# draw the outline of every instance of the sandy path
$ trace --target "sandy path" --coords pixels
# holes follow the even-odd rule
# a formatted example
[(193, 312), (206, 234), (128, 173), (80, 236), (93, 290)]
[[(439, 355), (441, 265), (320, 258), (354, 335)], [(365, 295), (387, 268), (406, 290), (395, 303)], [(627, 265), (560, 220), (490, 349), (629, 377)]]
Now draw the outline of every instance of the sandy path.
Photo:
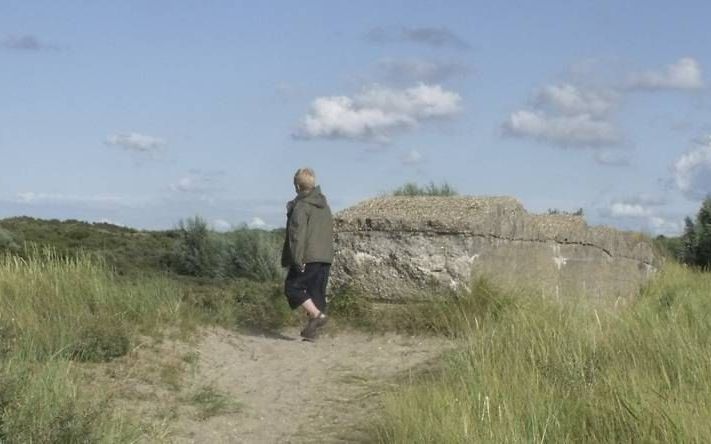
[(357, 426), (366, 424), (367, 415), (377, 409), (377, 395), (396, 377), (437, 357), (448, 342), (440, 338), (410, 337), (392, 334), (371, 335), (360, 332), (340, 332), (324, 336), (315, 343), (299, 341), (297, 330), (285, 330), (281, 336), (245, 335), (221, 329), (212, 329), (205, 332), (196, 347), (199, 359), (192, 377), (194, 383), (208, 384), (232, 397), (242, 405), (239, 412), (210, 418), (204, 421), (181, 417), (173, 426), (170, 441), (184, 443), (253, 443), (356, 442), (364, 438), (358, 434)]

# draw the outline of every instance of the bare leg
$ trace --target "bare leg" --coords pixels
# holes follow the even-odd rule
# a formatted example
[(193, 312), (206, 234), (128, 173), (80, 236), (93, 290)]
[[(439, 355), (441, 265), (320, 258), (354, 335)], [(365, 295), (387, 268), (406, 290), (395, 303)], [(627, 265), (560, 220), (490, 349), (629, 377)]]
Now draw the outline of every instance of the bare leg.
[(312, 299), (308, 299), (301, 305), (309, 315), (309, 320), (304, 328), (301, 332), (301, 336), (306, 340), (312, 341), (316, 339), (318, 332), (316, 331), (326, 325), (327, 319), (326, 315), (321, 312), (315, 304)]
[(312, 300), (312, 299), (309, 298), (301, 305), (305, 310), (309, 316), (309, 317), (313, 318), (317, 318), (319, 317), (321, 313)]

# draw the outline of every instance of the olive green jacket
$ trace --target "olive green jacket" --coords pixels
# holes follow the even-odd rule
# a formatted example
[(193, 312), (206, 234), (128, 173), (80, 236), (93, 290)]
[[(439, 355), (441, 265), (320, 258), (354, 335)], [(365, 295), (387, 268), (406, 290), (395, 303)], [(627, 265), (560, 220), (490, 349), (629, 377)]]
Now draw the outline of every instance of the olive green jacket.
[(281, 262), (283, 267), (298, 266), (314, 262), (332, 263), (334, 254), (333, 217), (325, 196), (317, 185), (312, 191), (299, 193), (296, 198), (287, 204), (287, 227)]

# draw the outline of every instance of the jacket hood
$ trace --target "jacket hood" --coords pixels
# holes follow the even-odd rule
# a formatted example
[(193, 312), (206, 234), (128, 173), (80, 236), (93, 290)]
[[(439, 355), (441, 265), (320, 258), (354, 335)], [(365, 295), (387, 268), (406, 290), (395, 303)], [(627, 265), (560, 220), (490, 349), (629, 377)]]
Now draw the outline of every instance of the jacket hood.
[(319, 208), (324, 208), (327, 206), (327, 202), (326, 198), (321, 191), (320, 186), (316, 186), (313, 190), (305, 193), (299, 193), (298, 199), (315, 206)]

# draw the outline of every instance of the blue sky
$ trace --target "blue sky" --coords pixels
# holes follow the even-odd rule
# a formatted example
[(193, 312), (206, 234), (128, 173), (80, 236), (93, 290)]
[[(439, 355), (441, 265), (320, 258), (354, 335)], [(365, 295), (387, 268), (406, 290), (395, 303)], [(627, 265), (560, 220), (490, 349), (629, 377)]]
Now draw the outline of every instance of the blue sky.
[(711, 80), (707, 72), (711, 62), (710, 5), (706, 2), (532, 1), (528, 2), (308, 1), (298, 2), (178, 1), (0, 1), (0, 217), (20, 215), (105, 221), (143, 228), (170, 228), (179, 220), (199, 213), (220, 230), (245, 223), (273, 228), (284, 224), (284, 203), (293, 196), (291, 180), (296, 168), (311, 165), (335, 210), (388, 191), (408, 181), (447, 181), (463, 194), (516, 196), (531, 212), (584, 209), (588, 222), (664, 234), (678, 234), (684, 216), (695, 214), (704, 195), (711, 193)]

